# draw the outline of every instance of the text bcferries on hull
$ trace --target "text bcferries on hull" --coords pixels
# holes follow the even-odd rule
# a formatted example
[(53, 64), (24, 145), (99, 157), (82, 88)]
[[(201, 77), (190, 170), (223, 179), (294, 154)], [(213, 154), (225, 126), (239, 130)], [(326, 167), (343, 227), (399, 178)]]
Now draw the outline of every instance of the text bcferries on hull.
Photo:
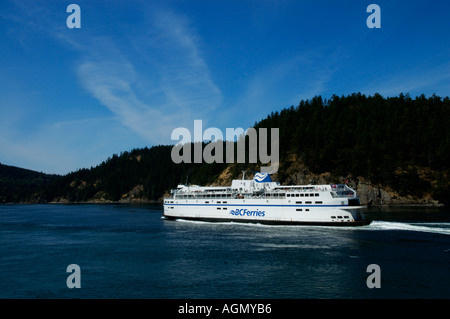
[(254, 180), (233, 180), (230, 187), (213, 186), (207, 187), (192, 185), (178, 185), (177, 189), (171, 190), (171, 196), (164, 199), (164, 217), (168, 219), (179, 219), (226, 222), (231, 221), (270, 224), (315, 225), (340, 226), (358, 226), (371, 224), (364, 217), (356, 191), (344, 184), (314, 185), (303, 185), (287, 186), (271, 181), (270, 176), (266, 174), (256, 173)]

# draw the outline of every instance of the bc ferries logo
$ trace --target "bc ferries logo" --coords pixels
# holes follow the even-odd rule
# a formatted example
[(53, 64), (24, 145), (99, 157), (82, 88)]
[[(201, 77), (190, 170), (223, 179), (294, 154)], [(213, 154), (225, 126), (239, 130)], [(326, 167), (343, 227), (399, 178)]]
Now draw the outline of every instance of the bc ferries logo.
[(241, 209), (237, 208), (239, 209), (231, 210), (230, 213), (231, 215), (240, 216), (249, 216), (260, 217), (264, 217), (265, 215), (265, 211), (261, 211), (257, 209), (258, 210), (253, 211), (246, 209)]
[(256, 173), (254, 177), (254, 181), (258, 183), (271, 182), (273, 182), (272, 181), (269, 174), (265, 173)]

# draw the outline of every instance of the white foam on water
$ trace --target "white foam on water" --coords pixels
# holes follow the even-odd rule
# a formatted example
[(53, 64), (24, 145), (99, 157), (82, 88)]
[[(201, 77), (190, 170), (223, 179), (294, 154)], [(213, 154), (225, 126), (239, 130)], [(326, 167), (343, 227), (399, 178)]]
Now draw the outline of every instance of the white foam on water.
[(176, 219), (177, 221), (186, 223), (215, 225), (219, 224), (232, 225), (240, 225), (248, 227), (278, 228), (316, 229), (330, 230), (334, 229), (342, 231), (349, 230), (396, 230), (413, 231), (433, 233), (439, 234), (450, 235), (450, 223), (413, 223), (399, 222), (377, 221), (372, 221), (371, 225), (354, 227), (350, 226), (347, 227), (343, 226), (325, 226), (313, 225), (309, 226), (303, 225), (270, 225), (255, 223), (248, 223), (231, 221), (210, 223), (212, 222), (194, 220)]
[(450, 235), (450, 223), (414, 223), (396, 222), (378, 221), (374, 221), (369, 225), (364, 227), (365, 229), (376, 230), (398, 230), (413, 231), (434, 233), (441, 234)]

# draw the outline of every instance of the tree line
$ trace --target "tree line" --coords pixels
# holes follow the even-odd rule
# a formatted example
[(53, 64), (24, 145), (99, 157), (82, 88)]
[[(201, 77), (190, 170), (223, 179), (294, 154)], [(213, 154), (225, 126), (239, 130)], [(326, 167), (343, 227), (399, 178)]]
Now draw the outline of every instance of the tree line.
[[(445, 202), (450, 198), (449, 176), (450, 150), (450, 102), (448, 97), (442, 98), (435, 95), (428, 97), (422, 95), (413, 99), (408, 94), (385, 98), (378, 94), (372, 96), (356, 93), (346, 96), (332, 96), (329, 100), (318, 96), (308, 100), (301, 100), (298, 105), (273, 112), (264, 119), (254, 124), (255, 128), (279, 128), (280, 162), (278, 181), (282, 183), (287, 179), (286, 169), (289, 158), (294, 153), (313, 173), (329, 172), (337, 176), (365, 177), (373, 182), (390, 187), (403, 195), (420, 195), (428, 193), (438, 200)], [(5, 166), (0, 166), (0, 201), (25, 201), (35, 197), (42, 201), (51, 201), (58, 197), (65, 198), (72, 202), (86, 201), (98, 196), (115, 202), (137, 185), (143, 185), (142, 197), (157, 201), (166, 191), (185, 181), (202, 185), (211, 184), (229, 164), (232, 177), (236, 177), (244, 170), (258, 170), (259, 164), (234, 164), (218, 163), (185, 163), (175, 164), (171, 159), (172, 145), (157, 145), (115, 154), (97, 166), (76, 171), (63, 176), (30, 175), (28, 186), (20, 190), (25, 179), (14, 176), (10, 168), (8, 177), (3, 173)]]

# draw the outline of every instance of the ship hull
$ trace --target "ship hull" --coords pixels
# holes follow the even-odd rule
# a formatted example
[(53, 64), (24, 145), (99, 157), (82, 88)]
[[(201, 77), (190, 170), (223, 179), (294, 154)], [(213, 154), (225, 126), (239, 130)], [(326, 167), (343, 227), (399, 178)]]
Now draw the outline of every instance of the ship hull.
[(309, 204), (311, 205), (289, 203), (285, 200), (246, 200), (232, 199), (225, 202), (219, 200), (204, 202), (202, 203), (196, 200), (172, 201), (167, 201), (164, 205), (164, 216), (168, 219), (180, 219), (213, 222), (228, 222), (251, 223), (278, 225), (311, 225), (334, 226), (362, 226), (370, 224), (370, 221), (366, 220), (362, 212), (361, 206), (353, 206), (334, 204)]
[(226, 222), (249, 223), (269, 225), (293, 225), (316, 226), (329, 226), (350, 227), (365, 226), (370, 224), (372, 220), (364, 220), (345, 222), (336, 222), (314, 221), (302, 221), (272, 220), (262, 220), (244, 219), (222, 218), (200, 217), (173, 216), (172, 216), (163, 215), (166, 220), (187, 220), (191, 221), (214, 222), (221, 222), (226, 223)]

